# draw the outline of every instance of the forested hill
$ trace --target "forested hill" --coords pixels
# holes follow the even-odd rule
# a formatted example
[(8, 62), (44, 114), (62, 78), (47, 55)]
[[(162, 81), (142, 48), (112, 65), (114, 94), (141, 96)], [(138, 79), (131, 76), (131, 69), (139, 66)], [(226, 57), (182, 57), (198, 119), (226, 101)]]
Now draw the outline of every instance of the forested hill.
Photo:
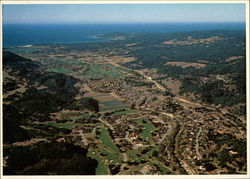
[[(45, 121), (51, 120), (51, 113), (66, 108), (76, 107), (83, 109), (98, 110), (98, 102), (91, 98), (84, 98), (79, 102), (73, 98), (79, 90), (73, 86), (78, 80), (70, 76), (58, 73), (42, 71), (43, 66), (42, 64), (6, 51), (3, 52), (3, 70), (4, 76), (3, 91), (4, 95), (3, 108), (3, 144), (8, 145), (17, 142), (29, 143), (35, 137), (41, 138), (42, 137), (49, 139), (54, 140), (55, 134), (64, 133), (69, 133), (71, 130), (63, 129), (58, 129), (54, 127), (47, 127), (41, 124)], [(19, 175), (27, 174), (31, 175), (38, 174), (89, 174), (94, 174), (97, 166), (97, 161), (86, 156), (87, 150), (68, 143), (58, 143), (54, 141), (47, 140), (47, 142), (42, 142), (35, 145), (12, 147), (7, 147), (4, 151), (8, 158), (8, 166), (5, 166), (4, 173), (8, 175)], [(35, 126), (41, 129), (32, 129)], [(42, 128), (45, 132), (40, 132)], [(22, 127), (27, 125), (30, 127)], [(21, 160), (22, 165), (19, 164)]]
[[(205, 31), (203, 32), (183, 32), (164, 34), (141, 34), (135, 38), (140, 42), (134, 49), (130, 49), (128, 55), (135, 57), (137, 60), (125, 64), (128, 68), (143, 69), (157, 69), (158, 76), (162, 75), (182, 81), (182, 93), (196, 93), (202, 101), (207, 103), (227, 105), (232, 105), (245, 102), (246, 76), (245, 31)], [(165, 78), (161, 78), (157, 79), (160, 81)], [(145, 40), (142, 41), (144, 35)]]

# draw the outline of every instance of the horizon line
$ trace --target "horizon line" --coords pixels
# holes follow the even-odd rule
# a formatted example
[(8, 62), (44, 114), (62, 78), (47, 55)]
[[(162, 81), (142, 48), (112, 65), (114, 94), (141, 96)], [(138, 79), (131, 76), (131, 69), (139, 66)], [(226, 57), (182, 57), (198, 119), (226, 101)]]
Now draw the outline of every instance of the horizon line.
[(93, 25), (97, 25), (101, 24), (104, 25), (108, 25), (113, 24), (111, 25), (118, 24), (170, 24), (168, 23), (177, 24), (184, 24), (193, 23), (197, 24), (212, 23), (216, 24), (221, 23), (247, 23), (244, 21), (215, 21), (217, 22), (211, 21), (204, 22), (198, 21), (192, 21), (184, 22), (186, 21), (182, 21), (178, 22), (66, 22), (42, 23), (29, 23), (31, 22), (25, 23), (6, 23), (2, 22), (2, 25), (82, 25), (86, 24)]

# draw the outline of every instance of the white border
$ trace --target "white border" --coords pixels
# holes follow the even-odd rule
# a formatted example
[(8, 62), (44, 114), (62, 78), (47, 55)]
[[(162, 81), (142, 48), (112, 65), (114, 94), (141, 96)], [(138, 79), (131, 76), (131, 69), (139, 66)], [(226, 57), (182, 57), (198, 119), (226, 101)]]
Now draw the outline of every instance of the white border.
[(246, 75), (247, 75), (246, 79), (247, 83), (247, 93), (246, 91), (247, 97), (247, 136), (247, 175), (167, 175), (151, 176), (147, 175), (141, 176), (140, 175), (134, 176), (130, 175), (114, 176), (107, 175), (91, 176), (81, 176), (77, 175), (73, 176), (64, 176), (66, 175), (58, 176), (3, 176), (3, 171), (2, 164), (3, 160), (2, 127), (2, 97), (0, 103), (1, 120), (0, 121), (1, 131), (0, 136), (1, 144), (1, 148), (0, 152), (1, 156), (1, 161), (0, 178), (12, 179), (16, 179), (39, 178), (37, 179), (50, 178), (57, 179), (61, 178), (65, 179), (71, 178), (69, 179), (76, 178), (93, 178), (97, 179), (114, 178), (141, 178), (145, 179), (158, 178), (172, 178), (176, 179), (183, 178), (222, 178), (226, 179), (237, 178), (250, 178), (250, 146), (249, 142), (250, 134), (249, 129), (250, 125), (249, 123), (250, 115), (249, 117), (250, 111), (249, 105), (250, 97), (250, 86), (249, 82), (250, 82), (249, 72), (250, 64), (249, 59), (250, 55), (249, 43), (250, 39), (249, 38), (249, 0), (219, 0), (221, 1), (213, 0), (208, 1), (196, 0), (191, 1), (185, 0), (181, 0), (171, 1), (165, 0), (159, 1), (149, 1), (151, 0), (143, 1), (135, 1), (131, 0), (123, 1), (118, 1), (108, 0), (110, 1), (100, 0), (96, 1), (94, 0), (90, 1), (86, 1), (78, 0), (70, 1), (64, 0), (52, 1), (46, 0), (42, 1), (10, 0), (2, 0), (0, 3), (0, 14), (1, 12), (0, 19), (1, 24), (0, 31), (0, 41), (1, 39), (0, 46), (0, 64), (1, 70), (0, 80), (1, 84), (0, 87), (1, 91), (0, 92), (0, 96), (2, 96), (2, 36), (2, 4), (192, 4), (190, 3), (199, 4), (219, 4), (217, 3), (223, 4), (244, 3), (246, 12), (246, 61), (247, 71)]
[(200, 4), (204, 4), (208, 3), (209, 4), (211, 3), (216, 4), (220, 3), (223, 4), (227, 4), (229, 3), (233, 4), (246, 3), (249, 1), (247, 0), (218, 0), (220, 1), (214, 0), (205, 0), (207, 1), (199, 0), (195, 0), (191, 1), (187, 0), (158, 0), (154, 1), (150, 0), (143, 0), (139, 1), (129, 0), (124, 1), (114, 0), (106, 0), (108, 1), (102, 0), (74, 0), (70, 1), (66, 0), (59, 0), (55, 1), (45, 0), (41, 1), (37, 0), (38, 1), (32, 0), (29, 1), (25, 0), (2, 0), (1, 4), (188, 4), (193, 3)]

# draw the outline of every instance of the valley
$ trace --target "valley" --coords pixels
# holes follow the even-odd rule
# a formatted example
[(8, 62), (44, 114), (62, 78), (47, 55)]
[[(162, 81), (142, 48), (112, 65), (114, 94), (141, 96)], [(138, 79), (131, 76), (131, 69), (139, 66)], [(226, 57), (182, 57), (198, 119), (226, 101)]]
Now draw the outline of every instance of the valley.
[[(170, 175), (203, 174), (207, 175), (226, 174), (246, 174), (247, 170), (246, 143), (246, 62), (244, 33), (240, 31), (199, 31), (194, 32), (159, 33), (106, 34), (107, 37), (113, 37), (110, 41), (94, 43), (34, 45), (26, 47), (15, 47), (4, 49), (3, 54), (3, 122), (4, 173), (9, 175), (22, 174), (47, 174), (46, 164), (51, 160), (56, 164), (62, 162), (57, 159), (60, 154), (59, 146), (64, 149), (62, 161), (68, 160), (67, 167), (75, 165), (74, 174), (119, 175)], [(51, 167), (49, 174), (65, 174), (68, 168), (55, 168)], [(29, 159), (29, 151), (35, 152), (45, 149), (36, 160)], [(17, 165), (18, 157), (17, 153), (28, 161), (21, 167)], [(50, 146), (52, 151), (51, 157), (45, 153), (50, 151)], [(78, 164), (84, 168), (77, 169)], [(102, 35), (97, 38), (106, 37)]]

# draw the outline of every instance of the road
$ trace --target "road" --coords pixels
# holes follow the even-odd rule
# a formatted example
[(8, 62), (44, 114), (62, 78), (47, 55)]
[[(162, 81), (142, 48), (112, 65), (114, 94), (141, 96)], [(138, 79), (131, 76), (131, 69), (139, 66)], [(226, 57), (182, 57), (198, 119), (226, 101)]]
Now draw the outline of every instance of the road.
[(194, 102), (192, 102), (179, 96), (175, 96), (174, 99), (180, 103), (184, 103), (192, 106), (193, 107), (201, 107), (201, 104)]
[(127, 164), (128, 158), (126, 153), (122, 153), (123, 157), (123, 162), (124, 162), (121, 166), (120, 171), (123, 171)]
[(114, 128), (111, 124), (104, 120), (102, 120), (102, 116), (103, 118), (102, 114), (98, 119), (99, 121), (103, 123), (107, 126), (108, 126), (113, 132)]
[(151, 82), (155, 84), (157, 88), (164, 92), (166, 91), (166, 88), (165, 88), (156, 81), (151, 78), (152, 77), (147, 76), (144, 72), (137, 70), (132, 70), (138, 73), (142, 76), (147, 79), (147, 81)]
[(166, 90), (166, 88), (161, 85), (156, 81), (152, 79), (152, 78), (148, 76), (143, 72), (139, 70), (136, 70), (125, 67), (118, 64), (114, 62), (112, 62), (108, 60), (108, 62), (114, 66), (121, 68), (122, 68), (133, 71), (139, 74), (145, 78), (147, 79), (147, 81), (154, 83), (159, 90), (160, 88), (160, 90), (165, 92)]
[(81, 139), (82, 144), (83, 142), (86, 147), (88, 144), (87, 140), (85, 139), (84, 134), (82, 130), (77, 131), (79, 132), (79, 136), (80, 134), (82, 141)]
[(199, 127), (199, 130), (196, 136), (196, 143), (195, 147), (196, 153), (198, 160), (201, 160), (202, 158), (202, 157), (199, 151), (199, 137), (202, 131), (202, 127)]
[(187, 164), (185, 160), (180, 160), (180, 162), (182, 166), (187, 172), (189, 175), (195, 175), (196, 173), (196, 171), (191, 167)]

